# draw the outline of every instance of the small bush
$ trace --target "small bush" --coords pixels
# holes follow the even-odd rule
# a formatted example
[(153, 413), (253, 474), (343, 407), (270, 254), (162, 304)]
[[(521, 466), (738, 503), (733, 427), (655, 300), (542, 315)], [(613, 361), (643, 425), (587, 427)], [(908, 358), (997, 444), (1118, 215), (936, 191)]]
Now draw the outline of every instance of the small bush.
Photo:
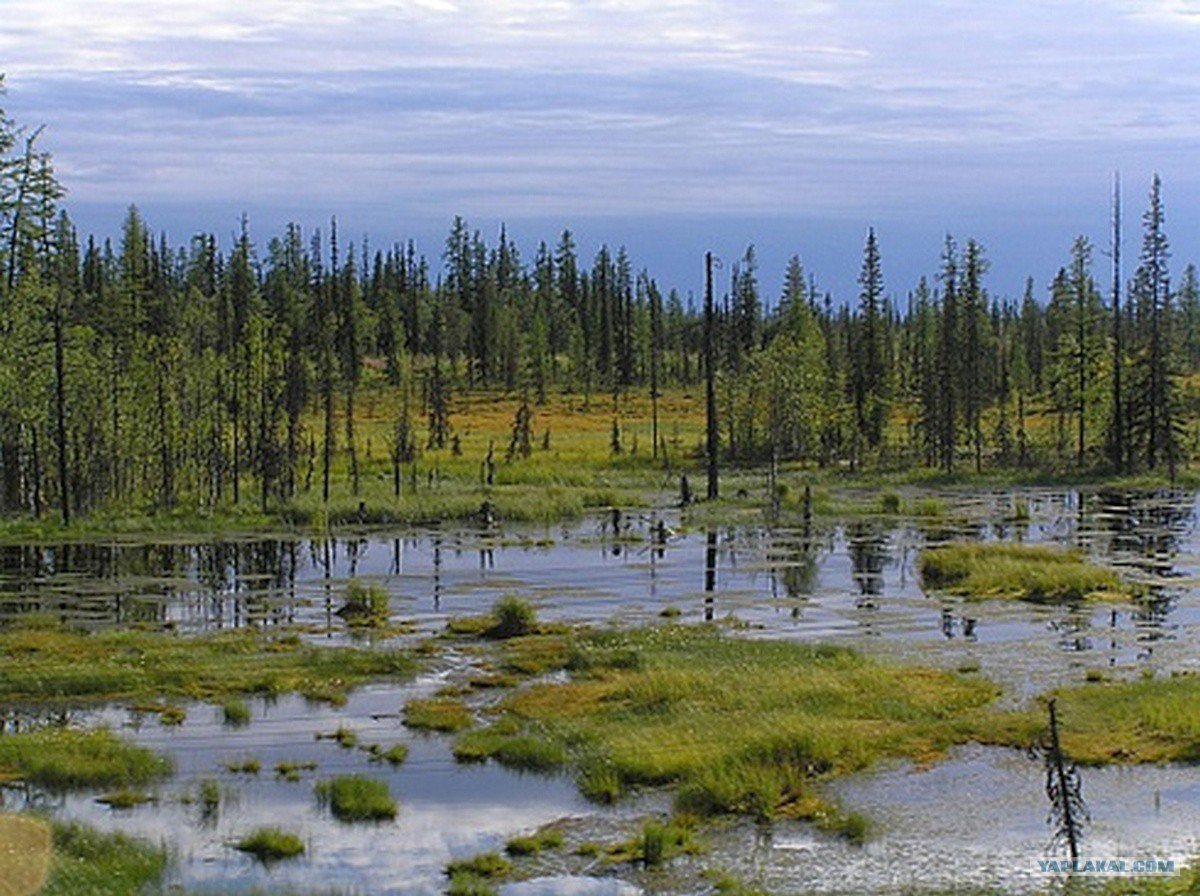
[(273, 827), (266, 827), (257, 829), (234, 844), (236, 849), (251, 854), (264, 863), (295, 857), (305, 852), (305, 844), (298, 835)]
[(241, 774), (256, 775), (261, 771), (262, 765), (260, 760), (256, 758), (251, 758), (243, 760), (227, 762), (225, 766), (228, 771), (235, 774)]
[(886, 492), (881, 496), (880, 501), (881, 511), (886, 514), (899, 514), (902, 506), (902, 500), (900, 495), (894, 492)]
[(396, 802), (390, 795), (386, 782), (358, 775), (338, 777), (318, 783), (315, 789), (319, 802), (323, 805), (328, 805), (336, 818), (346, 822), (389, 820), (395, 817), (397, 810)]

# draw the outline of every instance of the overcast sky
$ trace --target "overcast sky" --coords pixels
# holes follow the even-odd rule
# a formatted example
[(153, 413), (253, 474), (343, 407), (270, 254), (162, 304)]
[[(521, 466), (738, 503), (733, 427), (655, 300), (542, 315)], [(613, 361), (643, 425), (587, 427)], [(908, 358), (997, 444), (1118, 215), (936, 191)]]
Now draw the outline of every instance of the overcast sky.
[(669, 286), (698, 289), (704, 248), (732, 260), (748, 242), (758, 243), (765, 291), (777, 292), (785, 257), (796, 251), (822, 285), (852, 297), (866, 227), (879, 230), (888, 290), (900, 296), (936, 264), (943, 233), (981, 238), (993, 263), (989, 283), (996, 293), (1015, 293), (1028, 273), (1043, 289), (1079, 232), (1105, 245), (1111, 173), (1119, 167), (1126, 185), (1126, 249), (1132, 252), (1151, 171), (1162, 172), (1176, 266), (1200, 257), (1200, 0), (1054, 0), (1002, 2), (891, 0), (718, 3), (705, 0), (187, 0), (0, 0), (0, 70), (7, 72), (9, 115), (48, 127), (44, 138), (70, 191), (68, 205), (83, 228), (114, 234), (123, 207), (134, 201), (175, 240), (201, 229), (228, 236), (245, 210), (258, 237), (290, 219), (314, 226), (336, 213), (349, 235), (369, 232), (375, 245), (412, 235), (434, 256), (451, 217), (458, 212), (489, 234), (505, 219), (527, 253), (568, 225), (589, 253), (601, 241), (623, 244)]

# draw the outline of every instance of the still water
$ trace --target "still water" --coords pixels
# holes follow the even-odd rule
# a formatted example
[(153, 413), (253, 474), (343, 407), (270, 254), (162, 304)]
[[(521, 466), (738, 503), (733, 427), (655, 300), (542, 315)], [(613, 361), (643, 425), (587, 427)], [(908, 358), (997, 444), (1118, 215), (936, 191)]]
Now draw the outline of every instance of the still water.
[[(714, 529), (692, 528), (676, 509), (640, 510), (547, 527), (455, 528), (376, 532), (329, 540), (242, 537), (213, 541), (121, 541), (0, 547), (0, 619), (37, 611), (95, 627), (147, 624), (194, 632), (241, 626), (299, 626), (315, 641), (342, 642), (353, 638), (336, 612), (349, 578), (375, 581), (391, 594), (391, 615), (414, 639), (439, 629), (453, 616), (483, 612), (505, 592), (528, 596), (544, 619), (628, 626), (656, 622), (668, 606), (688, 621), (714, 620), (739, 636), (834, 641), (878, 654), (955, 668), (969, 665), (1007, 685), (1011, 702), (1101, 668), (1117, 676), (1200, 669), (1197, 496), (1190, 493), (1019, 492), (921, 494), (946, 508), (935, 518), (889, 517), (791, 527), (758, 521)], [(292, 697), (253, 702), (255, 718), (246, 729), (229, 729), (212, 706), (191, 705), (184, 725), (171, 730), (118, 706), (78, 717), (118, 725), (139, 741), (175, 756), (177, 772), (149, 805), (114, 813), (87, 793), (61, 797), (16, 789), (4, 792), (8, 808), (37, 804), (65, 816), (162, 840), (173, 850), (172, 881), (223, 893), (287, 885), (368, 893), (439, 893), (446, 860), (501, 847), (508, 837), (560, 819), (579, 838), (626, 830), (639, 815), (668, 805), (661, 795), (603, 811), (580, 800), (569, 779), (522, 775), (492, 766), (457, 766), (445, 737), (416, 735), (399, 724), (402, 704), (469, 673), (470, 658), (451, 655), (412, 684), (364, 687), (342, 708), (329, 708)], [(704, 892), (700, 866), (726, 867), (775, 889), (817, 892), (894, 892), (973, 881), (1021, 892), (1040, 884), (1031, 869), (1049, 845), (1039, 767), (1018, 753), (974, 747), (929, 770), (887, 768), (830, 785), (843, 804), (873, 817), (878, 834), (861, 850), (799, 825), (724, 824), (710, 838), (710, 852), (665, 874), (602, 872), (594, 864), (550, 858), (538, 879), (508, 886), (511, 896), (549, 893)], [(950, 539), (1027, 541), (1072, 545), (1151, 584), (1150, 597), (1133, 605), (1061, 607), (928, 596), (920, 587), (916, 561), (922, 547)], [(1085, 794), (1093, 813), (1092, 846), (1192, 854), (1200, 826), (1200, 776), (1189, 767), (1085, 770)], [(312, 779), (351, 771), (382, 776), (401, 804), (395, 823), (351, 827), (332, 820), (313, 800)], [(228, 845), (254, 826), (283, 821), (310, 844), (306, 858), (266, 868)], [(361, 742), (410, 745), (408, 762), (394, 769), (314, 735), (342, 725), (357, 731)], [(215, 814), (186, 799), (206, 778), (219, 782), (223, 799)], [(318, 763), (297, 782), (280, 780), (270, 770), (280, 760)], [(223, 764), (247, 756), (263, 762), (259, 776), (233, 775)]]

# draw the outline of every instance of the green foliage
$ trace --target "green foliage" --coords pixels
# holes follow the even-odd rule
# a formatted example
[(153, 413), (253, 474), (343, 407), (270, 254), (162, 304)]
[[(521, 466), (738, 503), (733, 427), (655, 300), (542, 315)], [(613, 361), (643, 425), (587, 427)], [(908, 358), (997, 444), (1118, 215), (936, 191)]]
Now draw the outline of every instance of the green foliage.
[(145, 891), (161, 882), (167, 863), (167, 856), (164, 848), (118, 833), (99, 833), (79, 823), (53, 825), (54, 851), (49, 878), (45, 887), (41, 892), (42, 896), (127, 896)]
[(506, 747), (524, 737), (555, 746), (575, 771), (581, 788), (591, 798), (608, 802), (635, 785), (676, 785), (680, 808), (700, 814), (734, 812), (769, 818), (783, 816), (816, 818), (829, 811), (809, 787), (813, 777), (857, 771), (881, 759), (905, 757), (925, 762), (955, 744), (974, 738), (1005, 740), (1025, 735), (1025, 719), (993, 717), (987, 710), (999, 689), (982, 679), (938, 671), (888, 665), (839, 648), (726, 638), (711, 628), (659, 627), (631, 632), (598, 632), (577, 634), (578, 654), (590, 658), (569, 683), (532, 685), (506, 698), (497, 723), (462, 735), (455, 747), (460, 759), (499, 756)]
[(496, 622), (487, 634), (492, 637), (503, 639), (517, 637), (533, 633), (537, 626), (536, 611), (528, 601), (515, 595), (505, 595), (496, 602), (492, 614)]
[(1140, 593), (1138, 587), (1121, 579), (1115, 571), (1089, 563), (1081, 553), (1047, 546), (997, 543), (950, 544), (927, 550), (921, 554), (920, 567), (922, 582), (926, 587), (974, 597), (1002, 597), (1041, 602), (1064, 602), (1095, 598), (1128, 598)]
[(237, 841), (233, 846), (238, 850), (252, 854), (264, 864), (298, 856), (305, 852), (305, 845), (302, 839), (293, 833), (274, 827), (263, 827), (254, 830)]
[(243, 700), (232, 699), (225, 702), (222, 707), (224, 723), (232, 727), (243, 727), (249, 724), (251, 717), (250, 708)]
[(452, 733), (466, 729), (472, 724), (471, 713), (461, 700), (450, 698), (439, 697), (427, 699), (414, 699), (407, 702), (404, 709), (404, 725), (414, 729)]
[(193, 637), (138, 631), (102, 631), (89, 634), (61, 628), (15, 626), (0, 632), (0, 697), (10, 700), (115, 700), (168, 695), (211, 700), (241, 694), (278, 694), (295, 691), (319, 699), (341, 701), (349, 688), (374, 678), (410, 675), (416, 664), (406, 653), (388, 650), (309, 646), (294, 634), (272, 635), (243, 630)]
[(531, 835), (514, 837), (507, 841), (504, 851), (511, 856), (529, 856), (546, 850), (562, 848), (564, 841), (562, 832), (553, 828), (545, 828)]
[(315, 789), (319, 802), (323, 805), (328, 805), (335, 817), (346, 822), (392, 820), (397, 812), (397, 803), (391, 796), (386, 782), (359, 775), (337, 777), (317, 784)]
[(0, 735), (0, 777), (16, 778), (55, 790), (77, 788), (141, 786), (164, 777), (171, 772), (171, 763), (151, 750), (128, 743), (105, 729), (88, 730), (59, 727), (45, 727), (26, 731)]
[(512, 865), (497, 852), (487, 852), (465, 859), (451, 861), (445, 868), (446, 875), (452, 878), (456, 875), (467, 874), (489, 880), (497, 880), (505, 877), (512, 873)]

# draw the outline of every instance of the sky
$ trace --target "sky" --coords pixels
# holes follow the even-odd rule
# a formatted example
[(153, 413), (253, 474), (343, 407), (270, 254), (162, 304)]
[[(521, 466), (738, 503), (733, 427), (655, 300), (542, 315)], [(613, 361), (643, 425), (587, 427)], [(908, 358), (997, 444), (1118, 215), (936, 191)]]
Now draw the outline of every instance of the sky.
[(315, 228), (336, 214), (342, 234), (380, 246), (411, 237), (434, 258), (456, 213), (493, 240), (502, 220), (530, 260), (540, 239), (552, 242), (568, 226), (588, 256), (602, 243), (622, 245), (665, 286), (700, 293), (705, 249), (723, 259), (723, 279), (748, 243), (757, 246), (763, 292), (777, 295), (786, 259), (795, 252), (821, 287), (852, 301), (867, 227), (878, 232), (887, 289), (901, 298), (922, 274), (934, 274), (945, 234), (981, 240), (991, 263), (987, 286), (995, 295), (1016, 295), (1031, 275), (1041, 296), (1079, 233), (1096, 243), (1097, 277), (1104, 283), (1111, 183), (1118, 169), (1124, 183), (1126, 254), (1137, 253), (1139, 220), (1152, 172), (1161, 173), (1176, 267), (1200, 256), (1200, 0), (863, 0), (838, 3), (827, 0), (251, 0), (0, 0), (0, 63), (9, 91), (0, 103), (20, 123), (47, 125), (42, 139), (69, 191), (66, 205), (83, 230), (114, 236), (131, 202), (174, 241), (208, 230), (228, 241), (245, 211), (255, 238), (265, 239), (291, 220)]

